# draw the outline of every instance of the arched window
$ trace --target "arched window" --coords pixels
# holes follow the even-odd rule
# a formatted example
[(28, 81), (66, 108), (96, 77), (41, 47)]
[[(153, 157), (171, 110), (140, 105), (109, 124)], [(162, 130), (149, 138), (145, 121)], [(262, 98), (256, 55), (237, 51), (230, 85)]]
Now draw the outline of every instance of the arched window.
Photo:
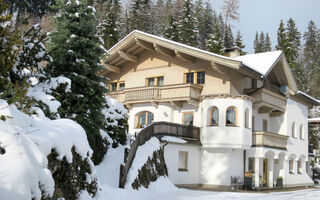
[(237, 112), (235, 107), (228, 107), (226, 113), (226, 125), (229, 126), (235, 126), (237, 122)]
[(249, 110), (247, 107), (245, 110), (244, 122), (245, 128), (249, 128)]
[(143, 128), (148, 125), (152, 123), (154, 118), (154, 117), (153, 113), (146, 111), (139, 113), (136, 115), (136, 128)]
[(295, 128), (295, 122), (293, 122), (292, 125), (292, 137), (296, 137)]
[(304, 139), (303, 125), (301, 124), (299, 128), (299, 131), (300, 139)]
[(209, 125), (214, 126), (218, 126), (219, 124), (219, 111), (217, 107), (212, 107), (209, 111)]

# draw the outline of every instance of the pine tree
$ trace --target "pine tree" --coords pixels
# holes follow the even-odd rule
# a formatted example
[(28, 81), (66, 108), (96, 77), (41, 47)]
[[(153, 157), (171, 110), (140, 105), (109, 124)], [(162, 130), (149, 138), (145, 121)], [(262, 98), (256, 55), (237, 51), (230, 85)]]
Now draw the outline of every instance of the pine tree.
[(240, 55), (244, 55), (247, 53), (242, 50), (246, 47), (245, 46), (243, 43), (242, 38), (240, 31), (238, 31), (236, 37), (235, 42), (235, 46), (239, 47), (240, 49)]
[(17, 59), (17, 63), (15, 65), (14, 71), (17, 76), (17, 79), (23, 79), (27, 78), (28, 82), (32, 85), (36, 85), (38, 82), (40, 77), (43, 73), (43, 67), (41, 62), (46, 61), (48, 62), (52, 60), (48, 53), (44, 44), (46, 40), (46, 34), (42, 34), (41, 31), (42, 30), (39, 24), (35, 24), (29, 29), (24, 33), (23, 38), (24, 43), (20, 52)]
[(10, 5), (11, 9), (11, 13), (18, 11), (21, 12), (25, 12), (25, 11), (36, 16), (42, 16), (48, 12), (54, 1), (55, 0), (5, 0), (4, 2)]
[(51, 46), (49, 51), (54, 60), (48, 65), (46, 69), (49, 75), (53, 77), (64, 76), (71, 79), (71, 92), (66, 93), (59, 90), (55, 96), (56, 99), (61, 102), (61, 106), (58, 111), (61, 117), (75, 120), (84, 128), (87, 134), (89, 143), (93, 151), (93, 155), (92, 159), (96, 165), (101, 161), (107, 149), (106, 140), (103, 140), (99, 132), (105, 125), (105, 121), (101, 111), (103, 109), (105, 101), (103, 96), (106, 90), (101, 84), (104, 80), (96, 73), (103, 68), (99, 61), (101, 57), (105, 52), (102, 46), (101, 39), (97, 35), (97, 23), (94, 8), (85, 4), (85, 0), (58, 0), (56, 9), (60, 11), (55, 19), (55, 24), (56, 30), (50, 34), (51, 38)]
[(197, 20), (194, 16), (193, 6), (191, 0), (185, 0), (184, 3), (184, 5), (181, 16), (178, 22), (179, 38), (179, 42), (181, 42), (181, 43), (193, 46), (197, 46), (198, 31), (197, 26)]
[(280, 23), (277, 34), (277, 42), (276, 49), (278, 50), (282, 50), (286, 56), (288, 44), (288, 39), (284, 25), (283, 20), (281, 20)]
[(271, 45), (271, 43), (270, 38), (268, 33), (266, 33), (265, 43), (264, 47), (265, 45), (265, 49), (264, 49), (267, 53), (267, 51), (271, 51), (272, 50)]
[(234, 47), (234, 39), (232, 31), (231, 26), (228, 26), (226, 29), (225, 33), (224, 42), (224, 47), (226, 48), (230, 48)]
[(214, 53), (223, 55), (224, 51), (224, 47), (223, 42), (222, 35), (221, 31), (220, 26), (217, 22), (214, 27), (214, 33), (209, 35), (209, 39), (206, 42), (206, 50)]
[(199, 46), (204, 49), (206, 45), (206, 39), (208, 39), (210, 34), (214, 33), (213, 32), (214, 22), (214, 15), (210, 4), (209, 1), (207, 1), (203, 10), (202, 20), (200, 20), (200, 22), (198, 18), (199, 23)]
[(175, 41), (179, 42), (179, 36), (178, 25), (176, 21), (174, 19), (172, 15), (169, 16), (169, 21), (168, 26), (165, 30), (164, 34), (163, 34), (165, 38)]
[(259, 36), (259, 42), (260, 52), (265, 52), (266, 51), (265, 48), (266, 50), (265, 41), (265, 37), (263, 32), (261, 32)]
[(12, 29), (10, 26), (11, 15), (7, 12), (10, 6), (6, 4), (1, 0), (0, 1), (0, 58), (0, 98), (8, 100), (8, 103), (14, 103), (16, 100), (15, 88), (19, 88), (19, 84), (15, 86), (15, 82), (11, 79), (12, 73), (13, 68), (16, 62), (19, 48), (20, 44), (20, 37), (17, 30)]
[(287, 23), (286, 31), (287, 39), (287, 45), (288, 47), (286, 53), (286, 57), (289, 64), (293, 69), (296, 65), (296, 61), (299, 55), (300, 44), (301, 34), (296, 27), (294, 20), (291, 18), (290, 18)]
[(104, 43), (104, 47), (107, 49), (111, 48), (114, 45), (119, 41), (120, 34), (119, 31), (119, 22), (121, 10), (121, 6), (118, 0), (113, 0), (115, 1), (107, 1), (103, 4), (101, 5), (107, 8), (108, 8), (105, 15), (101, 17), (102, 19), (101, 23), (99, 25), (99, 36), (103, 39)]
[(152, 33), (156, 35), (162, 35), (168, 25), (168, 18), (170, 14), (170, 10), (167, 10), (167, 6), (164, 0), (157, 0), (155, 4), (156, 5), (153, 5), (151, 10), (152, 12), (152, 22), (151, 20), (152, 28)]
[(261, 52), (260, 48), (259, 44), (260, 45), (259, 39), (259, 35), (258, 32), (256, 32), (254, 42), (253, 41), (254, 52), (257, 53)]
[(152, 33), (152, 18), (151, 13), (152, 1), (150, 0), (133, 0), (130, 7), (129, 12), (129, 22), (130, 32), (134, 30), (140, 30), (145, 32)]

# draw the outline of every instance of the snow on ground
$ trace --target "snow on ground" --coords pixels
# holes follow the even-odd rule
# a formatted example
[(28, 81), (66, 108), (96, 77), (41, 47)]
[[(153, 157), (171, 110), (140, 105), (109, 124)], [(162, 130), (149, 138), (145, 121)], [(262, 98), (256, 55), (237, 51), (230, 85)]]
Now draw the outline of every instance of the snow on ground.
[(165, 141), (177, 143), (187, 143), (187, 141), (177, 137), (169, 136), (165, 136), (160, 139), (163, 141)]

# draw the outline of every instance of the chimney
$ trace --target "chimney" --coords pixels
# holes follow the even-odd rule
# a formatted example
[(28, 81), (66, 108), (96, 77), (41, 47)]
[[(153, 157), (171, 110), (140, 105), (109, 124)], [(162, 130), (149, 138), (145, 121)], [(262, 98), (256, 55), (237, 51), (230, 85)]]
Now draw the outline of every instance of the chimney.
[(235, 46), (236, 47), (228, 48), (224, 49), (224, 56), (231, 57), (229, 58), (234, 58), (240, 56), (240, 53), (241, 51), (239, 47)]

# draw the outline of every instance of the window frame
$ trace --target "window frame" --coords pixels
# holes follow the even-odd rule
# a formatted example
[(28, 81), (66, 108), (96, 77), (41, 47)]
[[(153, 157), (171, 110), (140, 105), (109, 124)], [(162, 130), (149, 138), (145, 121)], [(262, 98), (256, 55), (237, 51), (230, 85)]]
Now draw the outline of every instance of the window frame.
[[(152, 112), (146, 111), (141, 111), (143, 112), (138, 112), (140, 113), (136, 114), (135, 119), (136, 120), (135, 125), (135, 129), (139, 129), (143, 128), (143, 125), (147, 125), (146, 126), (150, 124), (148, 124), (149, 118), (149, 113), (152, 114), (152, 119), (153, 117), (152, 121), (153, 119), (154, 121), (154, 114)], [(139, 125), (139, 120), (140, 116), (144, 115), (143, 114), (147, 115), (145, 117), (145, 124), (141, 124), (141, 126), (137, 126)]]
[[(162, 86), (164, 85), (164, 76), (162, 75), (158, 75), (160, 76), (156, 76), (146, 77), (145, 79), (145, 83), (146, 87)], [(153, 79), (153, 85), (149, 85), (149, 80), (150, 80)], [(159, 78), (162, 78), (162, 83), (160, 86), (159, 82)]]
[(192, 111), (188, 111), (186, 112), (182, 112), (182, 124), (185, 125), (190, 126), (190, 124), (186, 124), (184, 123), (185, 115), (186, 114), (192, 114), (192, 122), (191, 126), (193, 126), (194, 122), (194, 112)]
[(289, 158), (289, 172), (290, 174), (294, 174), (294, 159), (293, 158)]
[(297, 162), (297, 172), (298, 174), (302, 174), (302, 162), (300, 158)]
[(250, 124), (249, 121), (249, 116), (250, 112), (249, 114), (249, 108), (245, 108), (244, 119), (244, 127), (248, 129), (250, 128), (249, 125)]
[[(112, 92), (123, 91), (125, 88), (125, 81), (115, 81), (108, 83), (109, 87), (109, 91)], [(124, 84), (124, 86), (121, 90), (120, 88), (120, 84)]]
[[(196, 73), (196, 83), (200, 85), (201, 84), (205, 84), (205, 71), (199, 71), (194, 73)], [(203, 77), (202, 78), (201, 76), (199, 80), (199, 73), (203, 73)]]
[[(214, 106), (210, 108), (209, 111), (209, 126), (219, 126), (219, 120), (220, 116), (219, 115), (219, 111), (218, 107)], [(218, 122), (214, 124), (213, 122), (212, 124), (213, 114), (213, 113), (216, 109), (218, 113), (218, 117), (216, 121)]]
[(268, 132), (268, 120), (267, 119), (263, 119), (262, 122), (262, 129), (263, 131)]
[[(195, 76), (194, 72), (187, 72), (189, 73), (185, 73), (185, 83), (194, 84), (195, 82)], [(188, 80), (188, 75), (192, 75), (192, 77), (190, 77), (190, 80), (192, 80), (192, 82), (188, 82), (189, 78)]]
[(296, 127), (295, 122), (292, 122), (291, 126), (291, 130), (292, 134), (291, 135), (293, 138), (297, 138), (296, 133)]
[(299, 129), (299, 135), (300, 139), (304, 140), (305, 138), (304, 133), (303, 124), (300, 124)]
[[(188, 156), (188, 151), (179, 151), (178, 160), (178, 171), (188, 171), (188, 158), (189, 154)], [(180, 160), (181, 154), (184, 154), (185, 157), (183, 169), (182, 166), (180, 166)]]
[[(205, 83), (205, 79), (206, 75), (205, 70), (201, 69), (200, 70), (190, 71), (184, 73), (184, 83), (187, 84), (193, 84), (204, 85)], [(199, 73), (203, 73), (203, 84), (201, 81), (199, 84), (198, 79), (198, 77)], [(191, 82), (186, 81), (189, 80), (188, 77), (189, 73), (191, 75), (192, 73), (192, 77), (193, 78), (189, 79), (193, 81)]]
[(255, 158), (253, 157), (249, 157), (248, 160), (248, 171), (253, 172), (255, 172)]
[[(234, 106), (230, 106), (226, 109), (226, 113), (225, 111), (226, 115), (225, 122), (226, 126), (233, 127), (239, 126), (238, 125), (238, 115), (237, 108)], [(229, 124), (227, 123), (228, 121), (228, 111), (229, 109), (233, 109), (235, 114), (234, 124), (233, 122), (233, 124)]]

